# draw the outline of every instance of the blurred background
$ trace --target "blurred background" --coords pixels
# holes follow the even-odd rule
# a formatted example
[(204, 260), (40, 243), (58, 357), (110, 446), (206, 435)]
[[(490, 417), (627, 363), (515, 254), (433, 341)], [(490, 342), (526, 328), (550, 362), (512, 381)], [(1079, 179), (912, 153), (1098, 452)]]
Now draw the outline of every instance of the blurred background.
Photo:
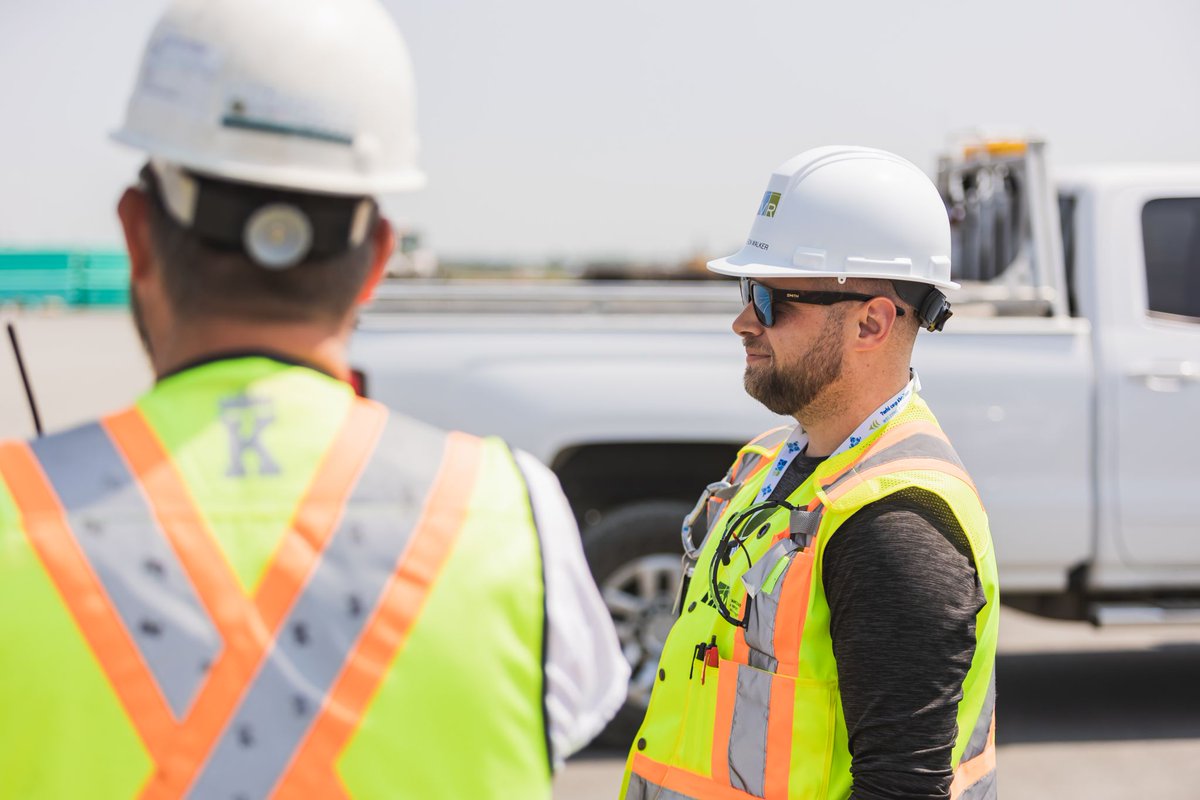
[[(1050, 142), (1056, 166), (1085, 162), (1200, 159), (1200, 105), (1194, 101), (1200, 54), (1193, 42), (1200, 6), (1190, 0), (1149, 0), (1139, 3), (1016, 0), (994, 3), (929, 0), (913, 3), (716, 2), (712, 0), (611, 0), (595, 3), (386, 0), (409, 44), (417, 75), (421, 160), (430, 178), (428, 189), (388, 204), (443, 262), (578, 266), (593, 261), (632, 259), (670, 264), (739, 247), (771, 169), (802, 149), (829, 143), (872, 145), (897, 152), (931, 172), (949, 135), (981, 127), (1039, 134)], [(112, 207), (120, 189), (136, 175), (139, 157), (108, 142), (107, 135), (119, 123), (145, 40), (162, 0), (129, 0), (100, 4), (71, 0), (0, 5), (5, 42), (0, 51), (0, 93), (7, 123), (0, 127), (0, 245), (113, 246), (120, 242)]]
[[(426, 190), (384, 202), (406, 237), (380, 301), (365, 317), (355, 352), (376, 397), (441, 425), (500, 432), (552, 465), (576, 507), (591, 562), (635, 669), (653, 655), (678, 563), (675, 522), (707, 481), (719, 478), (737, 444), (773, 423), (741, 390), (738, 341), (727, 330), (737, 306), (735, 288), (664, 282), (705, 276), (704, 261), (739, 249), (772, 169), (805, 148), (832, 143), (872, 145), (902, 154), (938, 178), (957, 217), (956, 275), (976, 280), (955, 303), (961, 313), (921, 365), (930, 398), (989, 502), (1007, 596), (999, 671), (1000, 784), (1007, 798), (1200, 798), (1200, 552), (1195, 499), (1180, 500), (1197, 478), (1193, 413), (1200, 405), (1200, 305), (1157, 307), (1150, 244), (1141, 242), (1138, 209), (1106, 219), (1087, 198), (1102, 190), (1080, 178), (1056, 206), (1053, 177), (1082, 165), (1154, 161), (1168, 166), (1140, 171), (1167, 186), (1200, 162), (1200, 5), (1192, 0), (1119, 2), (715, 2), (711, 0), (589, 3), (384, 0), (408, 40), (416, 72)], [(16, 324), (44, 426), (53, 431), (128, 403), (151, 379), (124, 311), (126, 269), (113, 206), (140, 166), (139, 156), (110, 143), (161, 0), (7, 2), (0, 3), (0, 321)], [(1144, 417), (1172, 418), (1173, 480), (1149, 502), (1176, 515), (1156, 533), (1154, 552), (1138, 550), (1126, 517), (1142, 495), (1122, 496), (1120, 477), (1158, 459), (1152, 448), (1106, 439), (1132, 402), (1117, 385), (1135, 370), (1162, 405), (1140, 405)], [(556, 798), (614, 797), (621, 775), (623, 728), (574, 759), (559, 778)], [(0, 357), (0, 437), (34, 434), (17, 363), (5, 341)], [(1169, 223), (1193, 249), (1164, 263), (1180, 275), (1166, 296), (1198, 291), (1200, 209)], [(982, 172), (957, 144), (965, 140), (1026, 142), (1033, 136), (1045, 149), (984, 148)], [(990, 266), (963, 258), (964, 236), (1001, 257)], [(644, 470), (627, 481), (662, 489), (648, 497), (612, 476), (633, 461)], [(1099, 256), (1103, 228), (1128, 223), (1130, 233)], [(1047, 442), (1072, 443), (1068, 456), (1028, 456)], [(608, 396), (659, 398), (637, 407), (597, 403)], [(1164, 192), (1172, 199), (1200, 197), (1200, 181)], [(1039, 469), (1057, 474), (1032, 491), (1020, 481)], [(1166, 324), (1171, 352), (1153, 350)], [(1118, 339), (1132, 348), (1118, 370)]]

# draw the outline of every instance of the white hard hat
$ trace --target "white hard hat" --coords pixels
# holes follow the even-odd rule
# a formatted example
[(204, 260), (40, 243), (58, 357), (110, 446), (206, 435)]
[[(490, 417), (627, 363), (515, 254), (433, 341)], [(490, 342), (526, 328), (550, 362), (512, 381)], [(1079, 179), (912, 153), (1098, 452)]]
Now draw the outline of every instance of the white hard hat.
[(388, 12), (375, 0), (174, 0), (156, 26), (147, 45), (122, 128), (112, 135), (118, 141), (148, 153), (152, 159), (220, 178), (306, 192), (364, 196), (420, 188), (425, 178), (417, 167), (413, 76), (407, 49)]
[(922, 283), (942, 289), (959, 288), (951, 279), (951, 238), (947, 210), (935, 186), (921, 170), (905, 159), (882, 150), (845, 146), (829, 146), (807, 150), (781, 165), (771, 177), (745, 246), (736, 254), (708, 262), (709, 270), (726, 275), (766, 278), (805, 278), (810, 277), (875, 278)]

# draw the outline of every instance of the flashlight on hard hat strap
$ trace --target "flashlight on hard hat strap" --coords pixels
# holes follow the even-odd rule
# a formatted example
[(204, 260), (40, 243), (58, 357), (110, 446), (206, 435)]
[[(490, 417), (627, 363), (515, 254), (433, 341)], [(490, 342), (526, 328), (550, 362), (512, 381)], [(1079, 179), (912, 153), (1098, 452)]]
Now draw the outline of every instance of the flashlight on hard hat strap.
[(376, 208), (372, 199), (361, 197), (295, 192), (251, 184), (217, 179), (184, 170), (172, 164), (155, 160), (142, 172), (142, 185), (159, 200), (174, 220), (210, 245), (243, 252), (258, 265), (268, 269), (287, 269), (307, 259), (333, 256), (358, 246), (364, 241), (376, 217)]

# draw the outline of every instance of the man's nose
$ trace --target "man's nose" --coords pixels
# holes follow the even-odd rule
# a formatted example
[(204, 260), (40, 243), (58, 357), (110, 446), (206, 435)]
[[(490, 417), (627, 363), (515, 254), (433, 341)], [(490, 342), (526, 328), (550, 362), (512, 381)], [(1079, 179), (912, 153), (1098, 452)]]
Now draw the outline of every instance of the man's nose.
[(764, 326), (758, 321), (751, 303), (747, 303), (734, 320), (731, 327), (734, 333), (742, 337), (751, 336), (760, 336), (765, 330)]

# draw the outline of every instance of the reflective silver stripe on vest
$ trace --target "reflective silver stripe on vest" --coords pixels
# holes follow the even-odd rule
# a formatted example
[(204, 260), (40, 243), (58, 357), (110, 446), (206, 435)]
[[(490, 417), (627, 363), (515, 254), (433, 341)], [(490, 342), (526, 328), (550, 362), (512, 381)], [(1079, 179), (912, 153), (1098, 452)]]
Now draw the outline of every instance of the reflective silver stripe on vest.
[(94, 423), (34, 442), (30, 445), (66, 511), (71, 531), (177, 720), (184, 718), (221, 647), (221, 639), (188, 576), (166, 538), (161, 533), (151, 511), (125, 461), (101, 425)]
[(960, 763), (968, 761), (982, 754), (986, 748), (990, 734), (995, 705), (995, 673), (993, 669), (984, 703), (969, 740), (960, 759)]
[(963, 465), (952, 446), (945, 440), (934, 435), (922, 433), (913, 435), (866, 458), (831, 483), (823, 487), (826, 492), (830, 492), (842, 483), (858, 474), (882, 465), (905, 459), (922, 458), (941, 460), (963, 469)]
[(786, 440), (792, 431), (792, 427), (783, 426), (763, 434), (758, 438), (749, 443), (746, 447), (753, 447), (765, 452), (761, 453), (745, 450), (741, 454), (741, 461), (737, 464), (737, 468), (730, 480), (740, 485), (758, 466), (764, 459), (772, 457), (774, 453)]
[[(774, 673), (778, 668), (778, 660), (774, 648), (774, 632), (782, 588), (794, 563), (793, 554), (800, 550), (792, 540), (780, 540), (746, 574), (759, 588), (750, 601), (745, 636), (749, 651), (748, 663), (755, 668)], [(787, 558), (787, 563), (770, 592), (762, 591), (761, 586), (777, 565), (780, 558)]]
[(193, 797), (258, 798), (269, 796), (308, 732), (378, 602), (409, 541), (441, 461), (447, 434), (392, 414), (370, 460), (350, 496), (342, 518), (311, 577), (281, 625), (264, 662), (189, 792)]
[(746, 452), (743, 455), (733, 478), (737, 479), (736, 485), (740, 486), (744, 481), (746, 476), (750, 475), (762, 460), (768, 456), (753, 452)]
[(630, 778), (624, 800), (697, 800), (689, 796), (651, 783), (641, 776), (633, 773)]
[(772, 679), (770, 674), (751, 668), (743, 666), (738, 668), (736, 692), (728, 749), (728, 758), (730, 785), (758, 797), (764, 797), (767, 735)]
[(959, 795), (958, 800), (997, 800), (997, 771), (993, 769), (978, 781), (969, 787)]
[(822, 514), (820, 509), (812, 511), (801, 509), (790, 511), (788, 533), (801, 548), (806, 548), (811, 544), (819, 529)]

